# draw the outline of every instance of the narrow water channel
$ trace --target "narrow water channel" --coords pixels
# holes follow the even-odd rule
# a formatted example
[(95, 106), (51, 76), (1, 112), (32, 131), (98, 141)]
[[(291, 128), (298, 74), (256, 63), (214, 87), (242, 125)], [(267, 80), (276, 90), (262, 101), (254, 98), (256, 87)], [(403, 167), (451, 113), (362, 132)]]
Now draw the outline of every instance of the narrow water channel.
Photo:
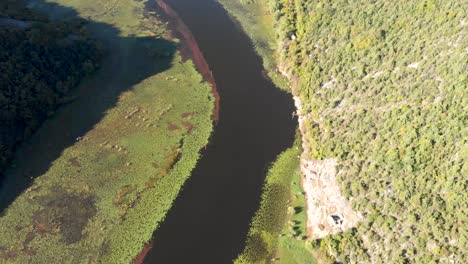
[(262, 187), (268, 166), (280, 152), (292, 145), (297, 121), (290, 118), (294, 108), (291, 96), (281, 91), (262, 75), (263, 69), (261, 59), (255, 52), (250, 40), (235, 22), (229, 16), (219, 3), (214, 0), (165, 0), (178, 13), (195, 37), (215, 77), (221, 100), (219, 121), (209, 144), (191, 177), (187, 182), (172, 208), (154, 236), (153, 247), (146, 257), (145, 263), (191, 263), (216, 264), (231, 263), (243, 248), (250, 221), (258, 206)]

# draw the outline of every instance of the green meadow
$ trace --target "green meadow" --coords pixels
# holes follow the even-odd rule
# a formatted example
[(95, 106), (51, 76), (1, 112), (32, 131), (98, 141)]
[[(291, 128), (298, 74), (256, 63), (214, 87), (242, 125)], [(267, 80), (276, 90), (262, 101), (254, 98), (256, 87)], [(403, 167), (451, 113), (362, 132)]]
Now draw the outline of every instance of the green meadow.
[[(101, 120), (71, 146), (65, 149), (44, 174), (36, 178), (30, 187), (18, 196), (0, 218), (0, 263), (98, 263), (130, 263), (150, 239), (199, 159), (199, 150), (207, 144), (212, 128), (211, 116), (214, 106), (210, 85), (204, 82), (191, 61), (183, 61), (176, 50), (177, 41), (168, 36), (166, 27), (154, 13), (146, 14), (143, 2), (130, 0), (109, 1), (73, 0), (56, 0), (52, 1), (32, 1), (34, 7), (60, 20), (72, 11), (78, 16), (90, 20), (89, 31), (102, 42), (107, 53), (103, 60), (101, 68), (95, 75), (84, 80), (78, 89), (101, 89), (102, 85), (119, 85), (123, 83), (130, 86), (119, 94), (114, 106), (106, 110)], [(60, 108), (49, 122), (58, 122), (62, 112)], [(147, 71), (148, 65), (155, 66), (155, 71)], [(134, 76), (141, 76), (137, 81), (132, 81)]]

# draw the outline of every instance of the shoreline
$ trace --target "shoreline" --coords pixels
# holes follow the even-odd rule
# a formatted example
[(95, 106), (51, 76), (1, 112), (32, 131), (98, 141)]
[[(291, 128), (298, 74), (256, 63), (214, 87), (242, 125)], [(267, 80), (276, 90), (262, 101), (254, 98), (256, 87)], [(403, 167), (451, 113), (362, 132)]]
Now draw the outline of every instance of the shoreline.
[[(215, 106), (212, 115), (212, 119), (216, 125), (219, 120), (220, 98), (217, 88), (216, 83), (208, 64), (201, 51), (195, 38), (187, 26), (175, 11), (163, 0), (155, 0), (158, 6), (158, 8), (164, 11), (164, 20), (169, 23), (169, 34), (174, 35), (180, 34), (180, 45), (178, 50), (181, 54), (183, 60), (192, 60), (197, 70), (202, 76), (204, 80), (211, 84), (211, 93), (214, 98), (214, 102)], [(150, 239), (143, 247), (139, 254), (135, 256), (133, 264), (143, 264), (146, 257), (153, 247), (153, 239)]]
[[(321, 160), (313, 160), (308, 157), (306, 131), (304, 121), (308, 116), (303, 113), (302, 106), (302, 100), (298, 94), (297, 79), (292, 73), (288, 73), (282, 66), (282, 62), (278, 62), (278, 70), (289, 82), (298, 118), (298, 125), (301, 135), (302, 148), (303, 150), (300, 156), (301, 184), (305, 194), (306, 214), (307, 215), (306, 234), (308, 240), (320, 239), (326, 236), (341, 233), (354, 227), (364, 219), (361, 213), (353, 210), (349, 201), (342, 193), (341, 188), (336, 178), (338, 161), (336, 158), (328, 157)], [(334, 217), (338, 217), (338, 222), (334, 221)]]
[(151, 250), (153, 246), (152, 243), (148, 243), (146, 244), (145, 244), (142, 250), (135, 258), (133, 262), (135, 264), (143, 264), (144, 262), (144, 260), (149, 251)]
[(176, 12), (163, 0), (155, 0), (161, 10), (163, 10), (165, 15), (169, 23), (170, 33), (174, 34), (175, 33), (181, 36), (179, 50), (184, 60), (191, 59), (200, 74), (203, 76), (204, 80), (210, 83), (212, 87), (211, 93), (213, 94), (215, 101), (215, 106), (212, 118), (215, 123), (219, 120), (220, 99), (215, 80), (208, 64), (201, 51), (195, 38), (188, 27)]

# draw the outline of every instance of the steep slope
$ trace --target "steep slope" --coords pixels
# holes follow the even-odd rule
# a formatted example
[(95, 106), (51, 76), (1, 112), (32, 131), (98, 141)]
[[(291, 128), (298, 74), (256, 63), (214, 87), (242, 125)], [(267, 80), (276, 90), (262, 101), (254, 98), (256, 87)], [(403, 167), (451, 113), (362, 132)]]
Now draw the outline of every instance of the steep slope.
[(341, 235), (326, 238), (321, 243), (321, 249), (334, 258), (346, 262), (416, 262), (466, 260), (463, 250), (467, 246), (466, 231), (462, 224), (466, 221), (466, 166), (466, 114), (467, 106), (466, 57), (467, 37), (466, 4), (461, 1), (397, 1), (351, 2), (345, 1), (276, 1), (277, 28), (282, 50), (281, 58), (283, 71), (289, 74), (302, 105), (301, 113), (305, 118), (305, 134), (306, 152), (310, 160), (338, 159), (338, 177), (342, 190), (355, 209), (363, 214), (365, 221), (354, 231)]
[[(362, 215), (363, 219), (356, 227), (344, 233), (312, 241), (322, 262), (397, 263), (466, 262), (467, 232), (463, 225), (467, 220), (466, 168), (467, 149), (467, 82), (466, 78), (467, 54), (467, 4), (463, 1), (352, 1), (288, 0), (268, 0), (274, 18), (278, 44), (279, 70), (290, 79), (302, 122), (304, 150), (303, 164), (324, 164), (328, 161), (336, 161), (336, 179), (344, 196), (354, 210)], [(309, 168), (302, 170), (306, 177), (317, 174)], [(318, 230), (320, 226), (309, 225), (308, 230)]]

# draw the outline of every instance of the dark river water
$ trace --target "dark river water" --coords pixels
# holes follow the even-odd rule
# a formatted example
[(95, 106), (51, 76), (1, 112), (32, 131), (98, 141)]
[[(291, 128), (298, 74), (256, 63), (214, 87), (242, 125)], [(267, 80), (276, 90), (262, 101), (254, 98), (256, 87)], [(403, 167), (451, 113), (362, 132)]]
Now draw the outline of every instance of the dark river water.
[(145, 259), (145, 263), (190, 263), (217, 264), (230, 263), (243, 249), (251, 218), (258, 207), (263, 183), (268, 167), (278, 154), (293, 144), (297, 120), (290, 118), (294, 108), (292, 97), (276, 87), (268, 80), (264, 78), (261, 58), (256, 53), (248, 37), (215, 0), (167, 0), (166, 2), (176, 11), (192, 32), (214, 75), (221, 98), (220, 117), (209, 144), (202, 157), (164, 221), (154, 235), (153, 247)]

